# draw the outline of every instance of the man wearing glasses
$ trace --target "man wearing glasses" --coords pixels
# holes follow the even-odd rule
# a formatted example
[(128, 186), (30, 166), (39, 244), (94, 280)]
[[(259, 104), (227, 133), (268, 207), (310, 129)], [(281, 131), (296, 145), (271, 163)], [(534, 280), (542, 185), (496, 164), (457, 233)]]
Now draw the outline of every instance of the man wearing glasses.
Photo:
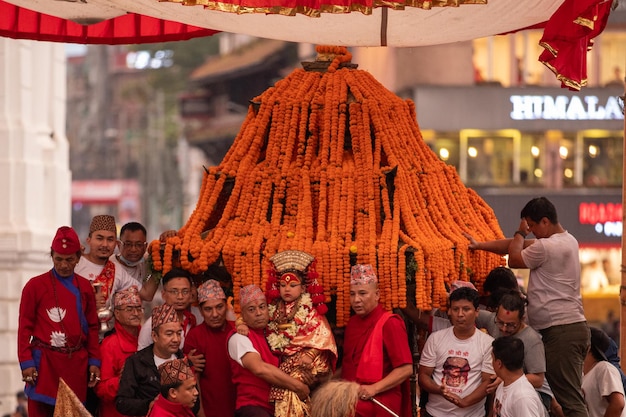
[(137, 222), (129, 222), (122, 226), (120, 230), (120, 237), (118, 243), (119, 254), (112, 255), (110, 260), (117, 264), (127, 272), (140, 283), (147, 279), (149, 272), (144, 261), (147, 245), (147, 233), (145, 227), (141, 224)]
[(101, 374), (101, 382), (94, 388), (96, 395), (100, 398), (99, 417), (118, 417), (123, 416), (116, 410), (115, 401), (124, 364), (127, 358), (137, 351), (137, 347), (139, 330), (143, 316), (143, 309), (137, 287), (132, 286), (125, 290), (118, 292), (114, 295), (114, 306), (115, 326), (113, 330), (105, 336), (100, 347), (102, 359)]
[(525, 319), (525, 309), (526, 301), (518, 291), (512, 291), (503, 295), (498, 306), (494, 320), (499, 334), (492, 335), (495, 337), (506, 336), (514, 336), (522, 341), (524, 346), (524, 371), (528, 380), (531, 384), (538, 392), (545, 407), (549, 412), (553, 399), (553, 395), (544, 377), (546, 368), (545, 353), (542, 339), (538, 332), (526, 324)]
[(117, 241), (117, 233), (115, 217), (108, 215), (97, 215), (92, 218), (89, 230), (89, 234), (86, 241), (89, 251), (82, 256), (75, 268), (75, 272), (86, 278), (97, 286), (96, 297), (96, 304), (99, 309), (112, 307), (112, 296), (117, 292), (125, 289), (133, 285), (137, 285), (139, 289), (139, 295), (143, 301), (151, 301), (158, 287), (157, 283), (153, 279), (139, 284), (124, 268), (120, 268), (109, 259), (113, 254)]
[[(191, 275), (185, 270), (174, 268), (162, 277), (162, 289), (161, 296), (165, 304), (173, 306), (182, 325), (182, 332), (180, 344), (181, 350), (184, 345), (185, 336), (196, 324), (196, 318), (190, 311), (192, 282)], [(151, 336), (152, 318), (148, 318), (144, 324), (139, 334), (138, 351), (150, 345), (153, 341)], [(191, 361), (195, 360), (190, 356)]]

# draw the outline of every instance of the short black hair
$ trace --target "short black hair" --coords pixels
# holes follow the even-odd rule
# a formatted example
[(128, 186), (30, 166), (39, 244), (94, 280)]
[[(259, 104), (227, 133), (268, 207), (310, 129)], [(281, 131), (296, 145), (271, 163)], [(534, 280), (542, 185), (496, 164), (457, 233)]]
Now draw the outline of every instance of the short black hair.
[(123, 225), (120, 230), (120, 239), (124, 233), (124, 232), (129, 231), (129, 232), (142, 231), (144, 235), (148, 236), (147, 235), (147, 232), (145, 227), (140, 223), (136, 222), (130, 222)]
[(528, 218), (537, 223), (539, 223), (544, 216), (553, 224), (558, 224), (558, 218), (555, 206), (545, 197), (538, 197), (529, 201), (521, 211), (521, 218)]
[(185, 278), (189, 280), (190, 286), (194, 285), (191, 275), (188, 271), (178, 268), (173, 268), (162, 277), (162, 284), (164, 288), (168, 282), (175, 278)]
[(451, 305), (452, 301), (466, 300), (471, 302), (477, 309), (479, 305), (479, 296), (478, 292), (474, 289), (467, 287), (462, 287), (455, 290), (450, 294), (449, 299), (449, 305)]
[(518, 316), (521, 320), (524, 316), (525, 312), (525, 307), (527, 303), (527, 299), (523, 298), (520, 292), (515, 290), (511, 290), (504, 293), (500, 299), (498, 306), (502, 306), (505, 310), (513, 312), (518, 311)]
[(160, 392), (163, 397), (167, 399), (169, 399), (169, 390), (172, 389), (178, 389), (183, 383), (183, 381), (178, 380), (170, 384), (162, 385), (160, 387)]
[(488, 294), (488, 298), (484, 302), (487, 307), (495, 309), (498, 305), (503, 294), (511, 290), (519, 290), (519, 286), (515, 275), (510, 268), (503, 267), (497, 267), (492, 269), (487, 276), (483, 285), (483, 291)]
[(496, 339), (492, 342), (492, 351), (495, 359), (502, 361), (503, 364), (507, 370), (512, 371), (523, 369), (524, 357), (524, 344), (519, 338), (512, 336), (504, 336)]

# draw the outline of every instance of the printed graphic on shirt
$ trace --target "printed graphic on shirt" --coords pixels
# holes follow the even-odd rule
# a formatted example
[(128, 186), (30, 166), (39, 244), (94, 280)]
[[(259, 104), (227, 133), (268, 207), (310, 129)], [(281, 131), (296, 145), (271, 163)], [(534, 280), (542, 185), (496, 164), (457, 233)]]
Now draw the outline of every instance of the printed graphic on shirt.
[(497, 397), (494, 401), (493, 409), (494, 411), (494, 417), (501, 417), (502, 405), (502, 404), (498, 398)]
[(471, 369), (468, 361), (466, 358), (457, 356), (449, 356), (443, 364), (443, 381), (450, 391), (458, 394), (462, 393), (468, 381), (468, 376)]

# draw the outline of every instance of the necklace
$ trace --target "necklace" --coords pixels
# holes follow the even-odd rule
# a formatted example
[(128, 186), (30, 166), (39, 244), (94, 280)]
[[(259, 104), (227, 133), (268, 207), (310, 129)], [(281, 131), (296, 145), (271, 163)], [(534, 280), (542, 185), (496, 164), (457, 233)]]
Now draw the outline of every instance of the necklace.
[(275, 305), (269, 304), (269, 310), (271, 319), (267, 328), (268, 332), (267, 337), (268, 342), (272, 350), (281, 352), (285, 349), (290, 346), (292, 340), (299, 332), (306, 331), (306, 320), (309, 313), (313, 307), (311, 300), (310, 295), (305, 293), (300, 296), (293, 304), (289, 310), (282, 299), (278, 301)]
[(283, 299), (279, 299), (274, 316), (272, 319), (274, 321), (278, 324), (285, 324), (294, 320), (295, 315), (300, 307), (302, 296), (300, 296), (293, 304), (287, 313), (287, 306)]

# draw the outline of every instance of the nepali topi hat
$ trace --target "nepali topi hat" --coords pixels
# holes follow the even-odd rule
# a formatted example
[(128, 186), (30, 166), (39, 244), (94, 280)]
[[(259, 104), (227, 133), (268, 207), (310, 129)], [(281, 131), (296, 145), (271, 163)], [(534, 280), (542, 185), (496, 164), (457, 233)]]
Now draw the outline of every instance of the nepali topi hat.
[(110, 215), (97, 215), (92, 218), (89, 230), (90, 234), (96, 231), (104, 230), (105, 231), (110, 231), (117, 234), (117, 230), (115, 218)]
[(174, 385), (180, 381), (184, 381), (195, 377), (193, 372), (184, 359), (174, 359), (165, 362), (158, 367), (158, 369), (160, 376), (160, 382), (162, 386)]
[(152, 329), (153, 331), (159, 326), (166, 323), (175, 322), (180, 322), (177, 312), (173, 305), (164, 304), (154, 308), (152, 311)]
[(251, 284), (244, 287), (240, 291), (240, 306), (243, 307), (254, 301), (261, 299), (266, 300), (265, 295), (259, 286)]
[(201, 284), (198, 290), (198, 303), (203, 303), (209, 300), (223, 300), (227, 298), (220, 284), (216, 280), (210, 279)]
[(350, 285), (358, 285), (365, 284), (378, 283), (378, 280), (372, 265), (366, 264), (357, 264), (351, 267), (351, 272)]
[(79, 239), (77, 234), (74, 229), (68, 226), (61, 226), (57, 231), (52, 243), (51, 248), (53, 252), (63, 255), (67, 255), (74, 254), (80, 251), (81, 247)]
[(139, 291), (137, 286), (133, 285), (123, 290), (116, 292), (114, 295), (114, 307), (118, 307), (132, 305), (141, 305), (141, 299), (139, 295)]

